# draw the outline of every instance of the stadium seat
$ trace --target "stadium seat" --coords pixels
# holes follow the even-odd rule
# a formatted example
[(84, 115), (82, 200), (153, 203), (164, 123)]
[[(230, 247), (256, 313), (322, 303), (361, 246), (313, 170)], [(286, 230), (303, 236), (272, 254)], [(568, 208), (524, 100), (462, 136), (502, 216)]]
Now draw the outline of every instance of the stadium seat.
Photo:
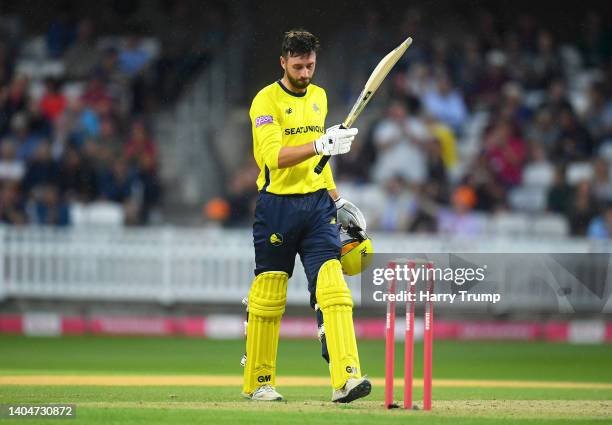
[(612, 139), (606, 139), (601, 145), (598, 151), (598, 156), (603, 159), (604, 159), (609, 162), (612, 163)]
[(576, 162), (571, 164), (567, 167), (566, 174), (566, 180), (569, 185), (574, 185), (582, 181), (586, 180), (590, 181), (593, 176), (593, 167), (591, 163), (587, 162)]
[(366, 217), (376, 217), (380, 216), (385, 205), (386, 195), (377, 184), (366, 184), (338, 183), (338, 190), (342, 197), (349, 200), (359, 207)]
[(45, 37), (41, 35), (39, 35), (31, 38), (23, 43), (23, 44), (20, 56), (21, 59), (27, 59), (35, 61), (39, 61), (47, 59), (47, 47)]
[(554, 168), (552, 164), (545, 162), (539, 162), (537, 163), (531, 163), (526, 165), (523, 171), (522, 180), (524, 186), (543, 188), (548, 188), (553, 184), (554, 178)]
[(530, 234), (534, 236), (547, 237), (567, 237), (569, 233), (569, 224), (566, 218), (559, 214), (543, 214), (545, 215), (534, 216), (530, 222), (531, 226)]
[(547, 191), (546, 187), (530, 186), (522, 186), (512, 190), (509, 194), (509, 202), (512, 209), (525, 212), (538, 212), (542, 211), (546, 208), (547, 196)]
[(65, 83), (62, 90), (64, 95), (66, 96), (69, 101), (71, 101), (80, 97), (84, 91), (85, 87), (85, 83), (76, 81), (71, 81)]
[(71, 206), (71, 222), (75, 227), (84, 226), (95, 226), (122, 227), (124, 220), (124, 213), (121, 205), (108, 202), (100, 201), (89, 204), (84, 204), (76, 203)]
[(502, 212), (495, 215), (490, 219), (487, 233), (496, 236), (525, 236), (529, 231), (529, 219), (527, 215), (519, 213)]

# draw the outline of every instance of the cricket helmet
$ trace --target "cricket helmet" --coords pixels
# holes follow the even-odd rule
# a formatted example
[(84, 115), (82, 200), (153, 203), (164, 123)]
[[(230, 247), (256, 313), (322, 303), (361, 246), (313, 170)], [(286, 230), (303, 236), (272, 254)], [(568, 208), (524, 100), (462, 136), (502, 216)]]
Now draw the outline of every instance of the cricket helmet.
[(351, 276), (359, 274), (369, 266), (373, 257), (373, 250), (371, 241), (365, 232), (360, 229), (355, 227), (350, 229), (345, 233), (350, 237), (343, 241), (343, 245), (341, 251), (341, 257), (340, 261), (342, 266), (343, 274)]

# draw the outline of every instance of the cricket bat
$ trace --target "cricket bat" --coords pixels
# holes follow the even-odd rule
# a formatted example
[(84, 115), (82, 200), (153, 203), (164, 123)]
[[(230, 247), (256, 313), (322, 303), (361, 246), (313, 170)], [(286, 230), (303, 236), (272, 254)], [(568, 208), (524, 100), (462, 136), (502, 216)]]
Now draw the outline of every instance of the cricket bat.
[[(342, 124), (340, 128), (350, 128), (359, 115), (370, 100), (382, 82), (396, 63), (412, 43), (412, 38), (409, 37), (393, 50), (386, 55), (377, 65), (367, 81), (362, 91), (345, 120)], [(330, 158), (330, 156), (323, 156), (315, 168), (315, 173), (320, 174)]]

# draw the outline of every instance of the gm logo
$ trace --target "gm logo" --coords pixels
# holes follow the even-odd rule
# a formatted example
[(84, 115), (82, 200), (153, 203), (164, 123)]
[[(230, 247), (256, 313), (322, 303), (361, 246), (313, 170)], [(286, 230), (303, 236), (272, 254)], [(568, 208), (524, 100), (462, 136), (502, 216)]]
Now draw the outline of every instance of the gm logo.
[(274, 246), (278, 246), (282, 244), (283, 242), (283, 238), (282, 234), (278, 233), (273, 233), (270, 237), (269, 239), (271, 244)]
[(257, 381), (260, 383), (269, 382), (271, 381), (271, 375), (261, 375), (257, 377)]
[(358, 369), (356, 367), (352, 366), (347, 366), (345, 370), (346, 370), (347, 373), (352, 374), (358, 374)]

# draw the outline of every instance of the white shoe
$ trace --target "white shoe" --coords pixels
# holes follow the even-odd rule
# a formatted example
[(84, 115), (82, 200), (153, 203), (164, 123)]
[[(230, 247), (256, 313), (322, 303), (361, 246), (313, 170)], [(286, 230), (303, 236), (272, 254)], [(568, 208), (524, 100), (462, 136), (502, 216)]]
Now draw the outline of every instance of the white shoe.
[(243, 393), (243, 396), (252, 400), (259, 401), (283, 401), (283, 396), (276, 391), (271, 385), (267, 384), (261, 386), (251, 394)]
[(361, 378), (349, 378), (343, 388), (334, 391), (332, 395), (332, 402), (341, 403), (349, 403), (355, 400), (369, 395), (371, 391), (371, 384), (365, 376)]

